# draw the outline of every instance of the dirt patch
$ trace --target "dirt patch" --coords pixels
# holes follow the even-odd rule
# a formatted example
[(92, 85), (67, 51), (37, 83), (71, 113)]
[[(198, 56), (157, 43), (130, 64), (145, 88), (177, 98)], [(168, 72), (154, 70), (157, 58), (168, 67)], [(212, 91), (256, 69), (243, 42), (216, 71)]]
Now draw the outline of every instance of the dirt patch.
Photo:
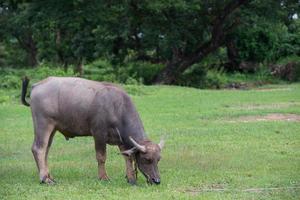
[(262, 116), (243, 116), (238, 118), (234, 120), (230, 120), (230, 122), (246, 122), (263, 121), (285, 121), (300, 122), (300, 115), (294, 114), (288, 114), (272, 113), (274, 114), (270, 114)]
[(262, 92), (266, 92), (271, 91), (269, 92), (278, 91), (291, 91), (292, 89), (291, 87), (283, 86), (284, 87), (272, 86), (268, 86), (268, 83), (266, 82), (261, 82), (257, 81), (259, 82), (248, 83), (240, 82), (233, 82), (228, 84), (224, 86), (224, 89), (233, 90), (248, 90)]
[(279, 187), (261, 188), (256, 188), (238, 189), (220, 188), (208, 188), (200, 189), (202, 188), (196, 189), (198, 188), (187, 189), (179, 192), (181, 192), (188, 193), (194, 196), (202, 193), (211, 192), (242, 192), (257, 193), (275, 191), (288, 191), (293, 190), (291, 191), (299, 190), (300, 188), (299, 186), (287, 186), (285, 187)]
[(264, 92), (265, 91), (289, 91), (292, 89), (290, 88), (256, 88), (252, 90)]
[(271, 109), (275, 109), (286, 108), (294, 106), (300, 106), (300, 102), (286, 102), (284, 103), (263, 104), (247, 104), (243, 105), (229, 106), (227, 107), (234, 109), (251, 110), (256, 110)]
[(224, 186), (225, 185), (219, 184), (213, 184), (208, 187), (202, 188), (189, 188), (181, 190), (179, 191), (181, 192), (188, 193), (193, 196), (195, 196), (199, 194), (200, 193), (211, 191), (222, 191), (226, 190)]

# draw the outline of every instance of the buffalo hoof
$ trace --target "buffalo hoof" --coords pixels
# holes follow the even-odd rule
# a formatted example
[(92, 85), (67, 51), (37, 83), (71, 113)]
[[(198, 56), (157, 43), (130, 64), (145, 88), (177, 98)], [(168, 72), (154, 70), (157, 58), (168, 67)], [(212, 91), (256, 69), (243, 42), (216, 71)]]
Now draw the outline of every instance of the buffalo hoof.
[(49, 176), (46, 176), (42, 179), (40, 183), (42, 184), (53, 185), (55, 184), (55, 180), (48, 175)]
[(109, 181), (110, 180), (108, 176), (106, 175), (105, 175), (98, 178), (102, 181)]
[(132, 185), (136, 185), (136, 179), (134, 178), (128, 178), (127, 174), (125, 177), (128, 183)]
[(136, 180), (134, 179), (127, 179), (127, 182), (131, 185), (136, 185)]

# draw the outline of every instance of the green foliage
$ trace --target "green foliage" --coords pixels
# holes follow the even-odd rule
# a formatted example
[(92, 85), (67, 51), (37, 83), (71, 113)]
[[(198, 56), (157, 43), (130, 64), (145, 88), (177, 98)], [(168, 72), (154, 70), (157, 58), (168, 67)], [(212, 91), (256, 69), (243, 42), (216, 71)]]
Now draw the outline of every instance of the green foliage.
[(255, 25), (257, 26), (250, 28), (250, 27), (246, 30), (242, 27), (240, 31), (236, 36), (237, 38), (237, 47), (239, 50), (240, 61), (253, 61), (258, 62), (269, 61), (274, 60), (275, 55), (279, 45), (280, 39), (281, 34), (282, 36), (282, 29), (273, 26), (265, 23)]
[(272, 83), (279, 83), (280, 81), (279, 79), (271, 75), (271, 71), (267, 65), (260, 65), (255, 73), (248, 74), (239, 72), (231, 73), (227, 73), (221, 69), (208, 68), (213, 64), (209, 62), (215, 59), (206, 60), (206, 61), (202, 63), (195, 64), (189, 69), (185, 71), (181, 77), (180, 82), (181, 85), (186, 86), (198, 88), (203, 88), (218, 89), (227, 87), (231, 87), (231, 85), (243, 85), (246, 87), (251, 87), (263, 84)]
[(297, 13), (299, 17), (299, 2), (285, 2), (280, 5), (275, 1), (252, 1), (250, 6), (242, 12), (243, 19), (240, 26), (229, 35), (229, 38), (233, 39), (238, 51), (238, 57), (236, 58), (239, 62), (248, 61), (259, 63), (264, 62), (274, 63), (279, 59), (292, 55), (299, 55), (300, 51), (300, 19), (292, 16)]
[(46, 78), (50, 76), (57, 76), (62, 77), (75, 76), (78, 74), (74, 73), (72, 69), (67, 70), (69, 71), (64, 71), (64, 68), (52, 67), (46, 64), (42, 64), (44, 65), (40, 65), (37, 69), (33, 70), (29, 70), (29, 75), (28, 73), (29, 78), (41, 80)]
[(282, 82), (277, 78), (271, 75), (271, 72), (267, 65), (260, 65), (258, 69), (255, 73), (249, 73), (251, 74), (237, 72), (235, 73), (227, 73), (226, 76), (226, 83), (229, 84), (233, 83), (237, 84), (241, 84), (241, 83), (245, 84), (249, 84), (251, 86), (259, 86), (263, 84), (274, 84)]
[(7, 103), (11, 100), (10, 99), (9, 95), (7, 95), (4, 91), (3, 93), (0, 89), (0, 104)]
[(291, 55), (296, 55), (300, 56), (300, 19), (295, 19), (286, 27), (284, 27), (282, 33), (280, 43), (278, 46), (277, 56), (278, 58), (291, 57)]
[(51, 67), (47, 64), (43, 64), (38, 67), (39, 68), (33, 69), (16, 69), (6, 68), (0, 69), (0, 76), (2, 77), (0, 85), (0, 88), (5, 89), (20, 89), (22, 77), (27, 76), (31, 81), (31, 83), (37, 82), (50, 76), (59, 76), (63, 77), (72, 76), (76, 76), (76, 72), (75, 74), (72, 70), (68, 70), (66, 73), (62, 68), (52, 67)]
[(227, 75), (221, 70), (209, 69), (204, 65), (200, 64), (196, 64), (192, 66), (192, 68), (184, 72), (182, 77), (181, 78), (181, 85), (199, 88), (205, 88), (218, 89), (223, 88), (226, 84), (227, 83), (226, 79)]
[(7, 89), (15, 89), (19, 88), (20, 84), (20, 79), (21, 81), (20, 77), (19, 77), (15, 75), (9, 74), (11, 75), (6, 75), (2, 76), (1, 82), (0, 84), (0, 88)]
[(195, 64), (189, 69), (184, 72), (181, 78), (180, 83), (182, 85), (191, 87), (204, 88), (205, 86), (205, 81), (207, 73), (207, 69), (204, 67), (198, 64)]
[(104, 59), (99, 59), (85, 66), (84, 71), (84, 77), (92, 80), (101, 81), (113, 82), (117, 82), (117, 78), (114, 67), (112, 65), (110, 62)]
[(287, 81), (292, 82), (300, 81), (300, 56), (299, 56), (294, 55), (279, 59), (275, 65), (272, 65), (274, 75), (282, 79)]
[(299, 82), (300, 80), (300, 62), (296, 62), (294, 66), (295, 66), (294, 72), (291, 82)]
[(143, 86), (139, 85), (138, 86), (136, 82), (132, 83), (134, 84), (130, 84), (130, 83), (123, 86), (127, 93), (131, 95), (138, 96), (145, 95), (146, 93), (146, 92), (143, 88)]
[(16, 40), (12, 39), (8, 41), (1, 43), (0, 41), (0, 67), (9, 66), (15, 68), (19, 68), (27, 65), (26, 60), (26, 53), (21, 49), (20, 48)]
[(101, 81), (116, 82), (130, 84), (150, 84), (155, 75), (162, 69), (163, 65), (159, 64), (154, 64), (147, 62), (129, 62), (121, 64), (113, 65), (108, 60), (104, 59), (99, 59), (85, 66), (84, 77), (93, 80)]
[(199, 88), (217, 88), (221, 87), (219, 80), (210, 80), (214, 77), (218, 77), (217, 73), (218, 74), (223, 74), (222, 70), (216, 68), (216, 66), (221, 66), (225, 63), (227, 62), (226, 49), (227, 48), (219, 48), (217, 51), (204, 58), (201, 62), (193, 65), (182, 74), (180, 82), (180, 85)]
[(207, 74), (204, 87), (215, 89), (219, 89), (224, 87), (225, 86), (226, 86), (227, 81), (226, 76), (223, 71), (217, 70), (209, 70), (207, 73)]
[(290, 63), (291, 62), (295, 62), (300, 63), (300, 56), (295, 55), (291, 55), (291, 56), (284, 57), (280, 59), (275, 63), (283, 65)]
[[(81, 0), (59, 1), (6, 1), (0, 2), (0, 65), (5, 67), (22, 68), (39, 63), (51, 63), (68, 68), (68, 66), (80, 71), (78, 67), (84, 62), (86, 77), (95, 80), (127, 83), (125, 82), (151, 84), (154, 77), (162, 71), (161, 69), (171, 62), (178, 62), (178, 66), (183, 63), (193, 63), (197, 60), (209, 68), (221, 69), (226, 61), (228, 61), (226, 48), (222, 47), (227, 40), (233, 40), (239, 52), (237, 58), (238, 62), (247, 61), (252, 61), (257, 63), (272, 62), (290, 55), (299, 55), (300, 47), (299, 20), (292, 17), (299, 13), (299, 1), (289, 1), (255, 0), (227, 12), (224, 11), (232, 5), (229, 0), (223, 1), (176, 0), (168, 1), (161, 0), (147, 1), (116, 1), (90, 0), (86, 2)], [(199, 78), (193, 78), (190, 73), (195, 72), (195, 77), (202, 76), (200, 71), (192, 69), (182, 77), (187, 76), (196, 82), (188, 81), (187, 85), (205, 85), (205, 83), (199, 83)], [(220, 76), (210, 75), (209, 84), (218, 85), (221, 80), (211, 80)], [(181, 80), (175, 80), (172, 82), (181, 84)], [(212, 33), (216, 27), (218, 34)], [(38, 72), (45, 75), (51, 73), (45, 72)], [(176, 74), (181, 75), (183, 69)], [(221, 19), (219, 25), (216, 19)], [(198, 58), (194, 55), (203, 55)], [(207, 54), (213, 52), (214, 56)], [(219, 16), (221, 12), (224, 16)], [(219, 72), (211, 72), (215, 74)]]
[(163, 66), (162, 64), (154, 64), (147, 62), (131, 62), (125, 64), (128, 71), (129, 75), (137, 80), (139, 80), (144, 84), (151, 84), (155, 76), (162, 70)]

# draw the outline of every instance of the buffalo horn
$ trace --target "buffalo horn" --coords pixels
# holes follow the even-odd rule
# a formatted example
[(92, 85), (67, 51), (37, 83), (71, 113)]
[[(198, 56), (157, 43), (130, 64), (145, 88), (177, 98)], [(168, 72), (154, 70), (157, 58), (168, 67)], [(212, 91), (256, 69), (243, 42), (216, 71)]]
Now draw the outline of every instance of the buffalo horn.
[(129, 138), (135, 147), (140, 151), (144, 153), (146, 152), (146, 147), (143, 145), (138, 144), (132, 137), (129, 137)]

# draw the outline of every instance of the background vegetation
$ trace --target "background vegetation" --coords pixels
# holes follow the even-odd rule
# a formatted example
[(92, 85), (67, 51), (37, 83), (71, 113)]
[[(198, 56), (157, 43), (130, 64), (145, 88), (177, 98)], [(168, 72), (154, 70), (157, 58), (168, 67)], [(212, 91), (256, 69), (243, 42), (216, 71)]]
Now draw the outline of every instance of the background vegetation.
[[(1, 75), (5, 74), (7, 80), (20, 73), (13, 69), (38, 69), (46, 66), (46, 70), (63, 70), (69, 75), (82, 76), (96, 80), (102, 80), (125, 83), (134, 83), (151, 84), (155, 83), (183, 85), (204, 88), (238, 87), (246, 81), (251, 79), (257, 84), (276, 82), (278, 78), (289, 81), (299, 81), (300, 33), (300, 21), (299, 16), (300, 4), (298, 0), (237, 0), (212, 1), (194, 0), (190, 1), (182, 0), (127, 1), (81, 0), (60, 1), (56, 0), (46, 1), (27, 1), (5, 0), (0, 2), (0, 61)], [(7, 86), (12, 83), (2, 83)]]
[[(300, 195), (300, 155), (299, 146), (300, 84), (296, 83), (300, 78), (300, 0), (154, 0), (150, 1), (128, 0), (124, 1), (86, 0), (50, 0), (46, 1), (28, 0), (1, 0), (0, 5), (0, 199), (180, 199), (200, 198), (207, 199), (297, 199)], [(97, 168), (92, 138), (75, 138), (67, 142), (61, 134), (57, 133), (49, 157), (50, 169), (58, 183), (50, 187), (38, 183), (37, 171), (30, 149), (34, 137), (30, 109), (20, 105), (20, 78), (27, 75), (33, 83), (50, 76), (79, 76), (93, 80), (121, 83), (133, 99), (142, 118), (146, 131), (150, 138), (157, 142), (163, 134), (167, 139), (159, 166), (161, 171), (162, 185), (149, 187), (140, 173), (137, 188), (127, 184), (124, 177), (124, 162), (115, 147), (109, 147), (107, 167), (111, 182), (97, 181)], [(285, 121), (257, 120), (271, 113), (280, 115), (291, 114), (298, 119)], [(233, 88), (246, 90), (207, 90), (203, 88)], [(179, 86), (144, 86), (152, 84), (166, 84)], [(271, 83), (278, 84), (262, 86)]]

